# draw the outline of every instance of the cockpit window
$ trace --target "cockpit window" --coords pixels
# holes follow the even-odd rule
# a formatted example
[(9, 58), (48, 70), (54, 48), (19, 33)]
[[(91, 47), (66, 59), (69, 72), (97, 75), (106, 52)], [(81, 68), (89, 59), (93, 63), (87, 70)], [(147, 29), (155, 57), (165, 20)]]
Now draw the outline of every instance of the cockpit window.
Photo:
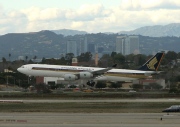
[(23, 68), (24, 68), (24, 64), (23, 66), (20, 67)]

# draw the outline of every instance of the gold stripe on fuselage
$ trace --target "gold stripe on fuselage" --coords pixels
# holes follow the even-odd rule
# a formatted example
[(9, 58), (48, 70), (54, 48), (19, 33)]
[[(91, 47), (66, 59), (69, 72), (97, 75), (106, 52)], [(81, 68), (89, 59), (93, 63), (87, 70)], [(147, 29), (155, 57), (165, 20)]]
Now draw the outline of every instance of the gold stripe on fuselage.
[(137, 78), (139, 79), (140, 78), (144, 78), (148, 77), (143, 74), (136, 74), (132, 73), (134, 74), (130, 73), (106, 73), (103, 75), (107, 76), (111, 76), (122, 77)]

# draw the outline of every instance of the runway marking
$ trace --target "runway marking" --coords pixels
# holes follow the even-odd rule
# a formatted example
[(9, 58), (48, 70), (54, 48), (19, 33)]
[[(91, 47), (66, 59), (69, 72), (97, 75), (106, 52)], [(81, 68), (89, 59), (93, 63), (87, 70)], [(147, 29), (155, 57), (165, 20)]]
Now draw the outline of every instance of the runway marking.
[(27, 122), (27, 120), (17, 120), (17, 122)]
[(13, 123), (11, 122), (15, 123), (13, 122), (22, 123), (27, 123), (27, 120), (21, 120), (9, 119), (0, 119), (0, 123), (1, 122)]
[(0, 100), (1, 103), (23, 103), (23, 100)]
[(171, 101), (177, 100), (175, 99), (167, 99)]

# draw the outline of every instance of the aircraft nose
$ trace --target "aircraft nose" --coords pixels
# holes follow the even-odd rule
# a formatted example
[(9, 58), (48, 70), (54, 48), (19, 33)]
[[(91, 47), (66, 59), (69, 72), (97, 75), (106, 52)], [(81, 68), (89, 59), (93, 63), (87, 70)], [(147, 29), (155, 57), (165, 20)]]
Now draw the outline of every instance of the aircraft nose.
[(18, 73), (20, 70), (20, 68), (17, 68)]
[(165, 109), (161, 112), (169, 112), (171, 110), (167, 109)]
[(22, 69), (20, 68), (17, 69), (18, 72), (22, 72)]

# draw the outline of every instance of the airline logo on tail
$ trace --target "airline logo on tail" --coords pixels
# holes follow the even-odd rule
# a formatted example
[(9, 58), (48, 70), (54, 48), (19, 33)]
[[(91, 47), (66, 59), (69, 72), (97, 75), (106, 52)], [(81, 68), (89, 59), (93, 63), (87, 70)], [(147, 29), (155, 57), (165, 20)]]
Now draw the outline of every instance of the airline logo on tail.
[(148, 65), (147, 63), (147, 67), (152, 70), (155, 70), (155, 65), (158, 61), (156, 57), (154, 57), (149, 63)]
[(157, 71), (162, 59), (164, 55), (164, 53), (162, 52), (160, 52), (158, 53), (150, 59), (143, 65), (137, 70), (148, 71)]

